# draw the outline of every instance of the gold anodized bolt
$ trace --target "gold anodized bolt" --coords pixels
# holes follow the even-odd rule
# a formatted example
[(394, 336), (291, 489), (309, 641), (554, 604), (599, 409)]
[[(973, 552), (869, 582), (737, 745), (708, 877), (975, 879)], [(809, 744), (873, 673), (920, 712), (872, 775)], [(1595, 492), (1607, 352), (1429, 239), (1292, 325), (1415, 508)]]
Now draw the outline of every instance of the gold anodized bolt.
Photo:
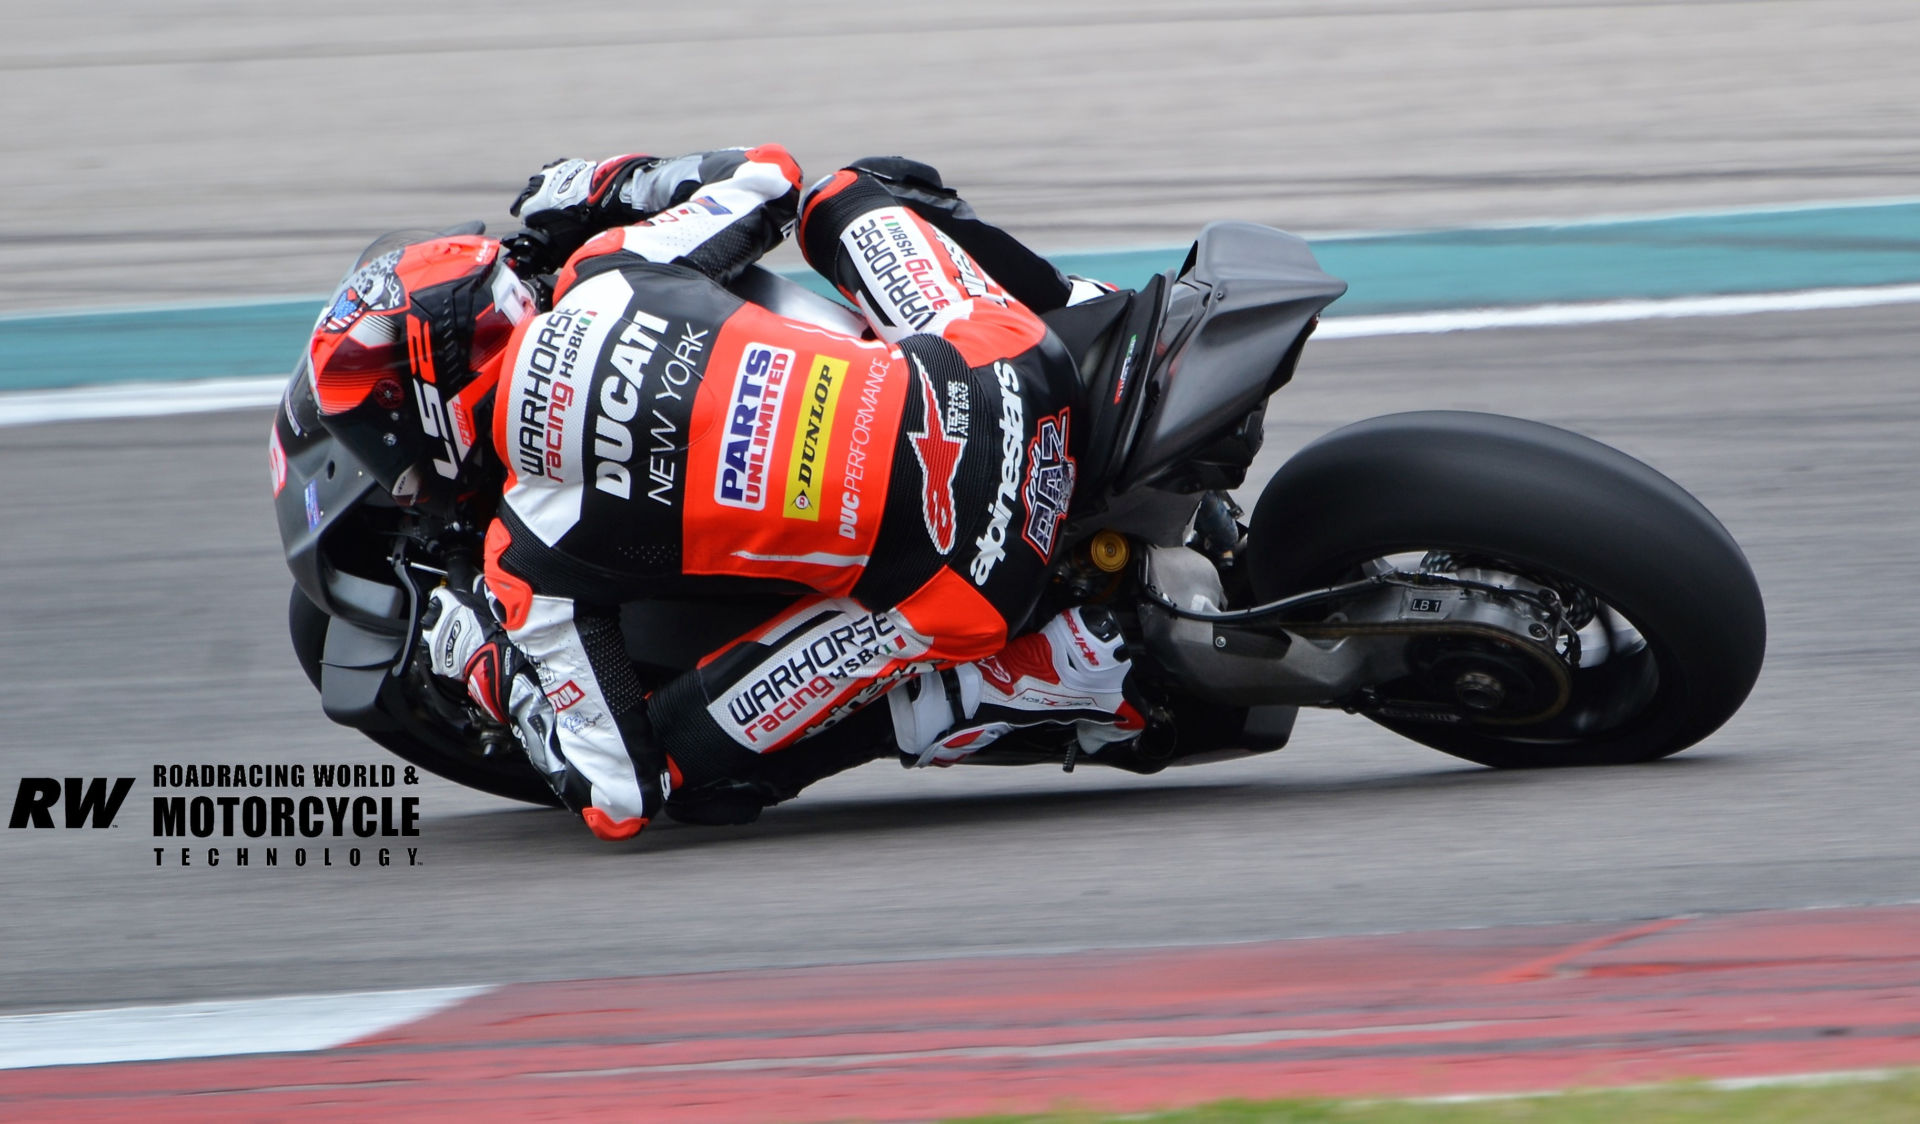
[(1095, 567), (1106, 573), (1118, 573), (1127, 563), (1130, 556), (1130, 546), (1125, 536), (1110, 530), (1102, 530), (1093, 536), (1088, 545), (1090, 559)]

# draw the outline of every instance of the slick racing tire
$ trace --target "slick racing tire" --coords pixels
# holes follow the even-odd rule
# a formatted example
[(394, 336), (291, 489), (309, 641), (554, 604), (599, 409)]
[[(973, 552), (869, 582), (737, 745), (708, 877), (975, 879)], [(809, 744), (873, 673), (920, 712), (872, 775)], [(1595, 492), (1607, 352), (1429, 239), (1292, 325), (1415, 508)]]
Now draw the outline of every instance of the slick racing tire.
[(1571, 684), (1564, 707), (1532, 724), (1369, 717), (1407, 738), (1468, 760), (1495, 767), (1606, 765), (1649, 761), (1678, 752), (1716, 731), (1745, 701), (1762, 665), (1766, 629), (1760, 591), (1743, 553), (1722, 525), (1694, 497), (1650, 467), (1595, 441), (1551, 426), (1497, 415), (1459, 412), (1421, 412), (1376, 417), (1330, 433), (1298, 452), (1268, 483), (1255, 509), (1248, 548), (1251, 584), (1263, 602), (1354, 578), (1368, 560), (1387, 558), (1468, 559), (1477, 570), (1504, 572), (1560, 591), (1606, 627), (1606, 647), (1590, 645), (1598, 664), (1569, 668)]
[[(360, 731), (383, 748), (406, 761), (453, 782), (497, 796), (543, 806), (561, 807), (561, 802), (527, 762), (515, 753), (483, 758), (451, 734), (438, 731), (416, 717), (406, 703), (401, 680), (389, 679), (380, 696), (380, 709), (398, 725), (398, 729)], [(320, 689), (322, 656), (330, 618), (295, 585), (290, 595), (289, 629), (297, 660), (316, 690)]]

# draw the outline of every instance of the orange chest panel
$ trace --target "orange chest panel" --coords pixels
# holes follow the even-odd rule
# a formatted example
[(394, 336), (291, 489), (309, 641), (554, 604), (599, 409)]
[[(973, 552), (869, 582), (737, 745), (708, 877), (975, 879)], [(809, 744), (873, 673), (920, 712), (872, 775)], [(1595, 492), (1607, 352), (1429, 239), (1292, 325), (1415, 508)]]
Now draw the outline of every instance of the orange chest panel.
[(888, 347), (814, 329), (750, 305), (729, 318), (718, 334), (692, 410), (684, 498), (682, 561), (686, 573), (731, 574), (797, 581), (826, 593), (849, 590), (868, 561), (883, 508), (909, 378), (901, 358)]

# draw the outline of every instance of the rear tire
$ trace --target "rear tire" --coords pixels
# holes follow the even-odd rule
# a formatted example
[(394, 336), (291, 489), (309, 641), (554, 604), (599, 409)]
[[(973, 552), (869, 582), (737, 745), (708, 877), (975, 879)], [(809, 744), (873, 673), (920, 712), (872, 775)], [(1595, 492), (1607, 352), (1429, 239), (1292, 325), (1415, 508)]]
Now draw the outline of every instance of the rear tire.
[[(1678, 752), (1716, 731), (1745, 702), (1765, 655), (1765, 618), (1757, 583), (1742, 552), (1723, 526), (1692, 496), (1656, 471), (1616, 450), (1565, 430), (1509, 417), (1461, 412), (1422, 412), (1372, 418), (1323, 436), (1288, 461), (1268, 483), (1254, 512), (1248, 552), (1252, 585), (1262, 601), (1324, 586), (1348, 576), (1364, 561), (1399, 552), (1438, 550), (1510, 561), (1524, 576), (1557, 578), (1581, 586), (1630, 621), (1646, 640), (1646, 653), (1575, 671), (1575, 699), (1564, 714), (1530, 727), (1373, 719), (1413, 741), (1496, 768), (1645, 762)], [(1617, 696), (1637, 691), (1630, 708)]]

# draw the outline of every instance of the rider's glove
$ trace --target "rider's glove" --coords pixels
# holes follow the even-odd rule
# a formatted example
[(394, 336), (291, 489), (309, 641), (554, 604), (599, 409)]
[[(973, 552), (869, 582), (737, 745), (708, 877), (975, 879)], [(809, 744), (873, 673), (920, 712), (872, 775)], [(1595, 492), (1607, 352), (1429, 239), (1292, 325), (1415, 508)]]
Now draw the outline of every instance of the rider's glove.
[(470, 699), (494, 722), (514, 729), (532, 761), (544, 771), (552, 772), (553, 707), (541, 689), (534, 665), (513, 645), (485, 599), (475, 593), (443, 587), (433, 591), (421, 619), (422, 641), (433, 674), (463, 683)]
[(596, 163), (581, 159), (554, 160), (532, 176), (508, 210), (540, 236), (539, 257), (529, 263), (537, 272), (555, 269), (594, 234), (644, 218), (653, 211), (643, 211), (632, 205), (634, 175), (660, 163), (654, 157), (629, 154)]
[(665, 158), (636, 154), (615, 157), (596, 163), (579, 159), (557, 159), (532, 176), (509, 210), (548, 242), (557, 265), (595, 234), (607, 229), (639, 222), (690, 200), (709, 182), (724, 178), (755, 150), (723, 149)]
[(551, 162), (530, 177), (525, 187), (509, 208), (509, 213), (533, 225), (537, 217), (578, 207), (588, 202), (593, 186), (595, 163), (582, 159), (559, 159)]

